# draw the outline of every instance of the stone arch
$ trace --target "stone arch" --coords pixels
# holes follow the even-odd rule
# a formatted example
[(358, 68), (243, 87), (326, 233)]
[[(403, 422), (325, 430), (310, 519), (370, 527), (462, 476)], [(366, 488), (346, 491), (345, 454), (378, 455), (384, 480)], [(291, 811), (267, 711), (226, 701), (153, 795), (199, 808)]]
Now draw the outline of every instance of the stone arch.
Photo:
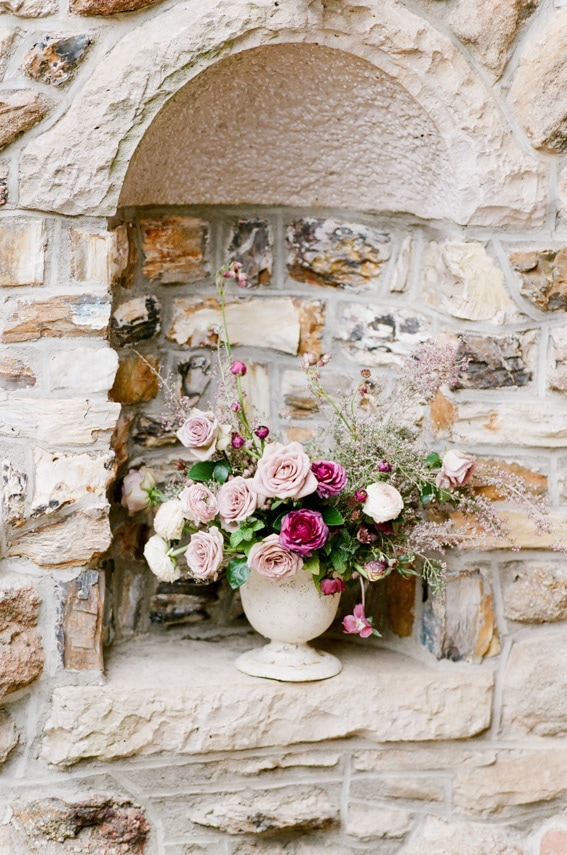
[[(340, 50), (371, 63), (411, 98), (431, 121), (446, 153), (448, 168), (440, 179), (449, 185), (442, 202), (434, 206), (426, 193), (422, 204), (406, 205), (407, 212), (423, 217), (486, 225), (535, 225), (543, 222), (546, 168), (527, 152), (520, 151), (494, 98), (453, 43), (422, 18), (395, 3), (384, 4), (382, 0), (370, 0), (364, 5), (313, 3), (275, 5), (271, 0), (259, 0), (243, 5), (233, 0), (203, 0), (193, 3), (176, 5), (145, 21), (118, 40), (61, 118), (24, 148), (20, 162), (21, 180), (20, 202), (24, 207), (73, 215), (112, 216), (116, 210), (127, 169), (142, 138), (162, 108), (187, 83), (222, 58), (264, 45), (305, 42)], [(379, 198), (368, 210), (382, 210)]]

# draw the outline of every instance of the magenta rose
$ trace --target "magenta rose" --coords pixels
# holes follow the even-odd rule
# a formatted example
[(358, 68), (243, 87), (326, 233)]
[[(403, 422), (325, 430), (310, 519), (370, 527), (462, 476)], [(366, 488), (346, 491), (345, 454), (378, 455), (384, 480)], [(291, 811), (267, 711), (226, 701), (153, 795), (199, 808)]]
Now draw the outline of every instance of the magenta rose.
[(247, 562), (251, 570), (273, 581), (277, 581), (296, 574), (303, 566), (303, 560), (300, 556), (285, 549), (280, 545), (278, 535), (272, 534), (252, 546), (249, 552)]
[(321, 593), (327, 596), (337, 594), (345, 590), (346, 586), (342, 579), (336, 577), (332, 578), (326, 578), (322, 580), (320, 585)]
[(311, 462), (300, 443), (292, 442), (287, 445), (276, 442), (266, 445), (262, 457), (258, 462), (257, 468), (253, 481), (253, 487), (257, 493), (269, 498), (290, 499), (298, 499), (315, 492), (318, 485), (317, 479), (311, 471)]
[(312, 462), (311, 470), (314, 474), (318, 482), (317, 493), (322, 498), (327, 498), (331, 496), (335, 496), (341, 492), (345, 486), (347, 481), (347, 473), (345, 468), (340, 464), (330, 461), (321, 460)]
[(307, 509), (300, 509), (296, 511), (292, 511), (282, 518), (279, 540), (282, 547), (290, 551), (303, 556), (309, 556), (325, 543), (329, 534), (329, 530), (323, 519), (321, 513)]

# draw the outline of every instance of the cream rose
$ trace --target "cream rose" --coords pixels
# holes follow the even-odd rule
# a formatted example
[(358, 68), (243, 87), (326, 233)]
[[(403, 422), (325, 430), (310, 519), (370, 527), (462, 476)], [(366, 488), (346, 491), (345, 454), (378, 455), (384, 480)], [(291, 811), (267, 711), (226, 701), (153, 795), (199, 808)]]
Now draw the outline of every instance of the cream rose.
[(150, 505), (149, 493), (156, 485), (156, 480), (155, 475), (152, 469), (144, 466), (139, 469), (131, 469), (123, 479), (121, 505), (128, 510), (128, 514), (131, 515), (139, 511), (147, 509)]
[(177, 540), (181, 537), (185, 523), (181, 503), (178, 499), (173, 499), (162, 504), (157, 511), (154, 520), (154, 530), (158, 535), (166, 540)]
[(450, 450), (443, 457), (441, 469), (436, 478), (436, 486), (440, 489), (450, 489), (455, 487), (464, 485), (469, 479), (475, 467), (475, 460), (470, 454), (455, 450)]
[(253, 545), (249, 552), (247, 562), (250, 569), (267, 578), (276, 581), (296, 574), (303, 566), (303, 559), (299, 555), (289, 552), (280, 545), (278, 534), (272, 534), (260, 542)]
[(292, 442), (287, 445), (275, 442), (266, 445), (262, 458), (259, 460), (252, 486), (257, 493), (266, 497), (285, 499), (298, 499), (315, 492), (318, 487), (318, 481), (311, 469), (311, 462), (300, 443)]
[(403, 499), (397, 489), (390, 485), (382, 482), (376, 482), (366, 487), (367, 497), (362, 507), (363, 513), (370, 517), (377, 523), (381, 523), (396, 519), (404, 507)]
[(218, 527), (212, 526), (205, 532), (198, 532), (192, 535), (186, 551), (185, 556), (189, 569), (195, 578), (205, 581), (213, 581), (217, 578), (223, 558), (224, 539)]
[(170, 544), (158, 535), (153, 535), (147, 542), (144, 548), (144, 556), (148, 565), (157, 578), (165, 582), (175, 582), (180, 576), (180, 572), (175, 561), (168, 554)]
[(214, 413), (202, 411), (193, 407), (188, 418), (176, 434), (181, 443), (190, 450), (192, 456), (199, 461), (204, 461), (210, 459), (217, 449), (216, 444), (220, 428)]
[(252, 516), (260, 502), (260, 498), (252, 486), (252, 479), (236, 476), (221, 486), (217, 496), (218, 510), (221, 520), (222, 527), (227, 531), (235, 531), (239, 523)]
[(217, 501), (214, 495), (204, 484), (198, 483), (190, 483), (182, 492), (179, 497), (181, 505), (183, 516), (197, 525), (210, 522), (216, 516), (217, 510)]

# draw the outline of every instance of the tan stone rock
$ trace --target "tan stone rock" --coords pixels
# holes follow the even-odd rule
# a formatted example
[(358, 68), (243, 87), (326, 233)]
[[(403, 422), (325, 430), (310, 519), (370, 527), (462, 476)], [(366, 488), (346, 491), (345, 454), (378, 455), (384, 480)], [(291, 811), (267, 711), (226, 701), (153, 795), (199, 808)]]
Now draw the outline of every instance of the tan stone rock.
[(49, 104), (45, 97), (33, 90), (3, 90), (0, 96), (0, 148), (5, 147), (23, 133), (31, 128), (43, 119), (48, 112)]
[(59, 445), (88, 445), (111, 435), (119, 415), (120, 405), (113, 402), (89, 400), (78, 398), (48, 398), (35, 399), (11, 396), (9, 409), (0, 399), (0, 436), (21, 437), (51, 445), (55, 436)]
[(14, 533), (8, 552), (9, 556), (23, 557), (31, 560), (41, 567), (62, 568), (83, 565), (103, 554), (110, 545), (112, 537), (109, 524), (107, 507), (95, 507), (77, 510), (57, 521), (25, 530), (21, 529)]
[(172, 215), (160, 218), (144, 218), (140, 220), (140, 226), (142, 238), (143, 274), (151, 279), (163, 283), (193, 282), (205, 278), (209, 272), (207, 255), (208, 251), (209, 229), (208, 223), (197, 218), (176, 216)]
[(161, 326), (161, 304), (154, 295), (146, 295), (142, 297), (137, 297), (120, 304), (112, 314), (112, 337), (118, 346), (137, 344), (142, 341), (152, 338), (160, 332)]
[(496, 3), (491, 0), (458, 0), (449, 17), (449, 22), (456, 35), (466, 44), (471, 44), (488, 67), (500, 75), (507, 61), (508, 48), (522, 23), (532, 14), (539, 4), (540, 0), (500, 0)]
[[(274, 349), (294, 355), (298, 353), (300, 337), (300, 319), (299, 312), (293, 300), (280, 298), (269, 298), (265, 299), (247, 299), (243, 301), (227, 303), (226, 314), (228, 331), (231, 342), (234, 346), (245, 345)], [(221, 328), (221, 318), (218, 301), (211, 299), (175, 299), (173, 305), (173, 320), (167, 337), (180, 345), (200, 346), (204, 343), (215, 343)], [(212, 335), (210, 329), (215, 331)]]
[(271, 387), (268, 366), (259, 363), (246, 360), (247, 370), (246, 374), (242, 379), (242, 388), (246, 395), (245, 408), (250, 417), (255, 423), (259, 420), (265, 423), (269, 422), (271, 410)]
[[(7, 65), (12, 51), (12, 47), (16, 38), (17, 32), (15, 28), (0, 28), (0, 80), (4, 77)], [(5, 3), (0, 3), (0, 10), (3, 11), (2, 7)]]
[(43, 284), (44, 264), (45, 236), (43, 221), (39, 220), (2, 220), (0, 227), (0, 287), (6, 287), (26, 285), (34, 286)]
[(119, 402), (126, 405), (139, 404), (151, 400), (157, 396), (159, 389), (159, 359), (153, 356), (143, 357), (136, 355), (127, 355), (120, 358), (119, 364), (113, 386), (109, 393), (110, 400)]
[(425, 747), (410, 745), (403, 747), (384, 748), (377, 750), (371, 748), (355, 751), (352, 756), (352, 771), (361, 772), (394, 771), (418, 771), (451, 770), (461, 767), (482, 767), (493, 764), (496, 759), (496, 752), (492, 747), (475, 743), (463, 748), (461, 743), (447, 745), (436, 745), (432, 747)]
[[(505, 479), (509, 476), (520, 478), (529, 492), (537, 496), (545, 496), (548, 491), (548, 480), (546, 476), (518, 464), (495, 459), (485, 459), (479, 458), (475, 474), (478, 480), (482, 482), (482, 470), (486, 467), (491, 474), (499, 475), (500, 471)], [(504, 501), (505, 497), (502, 491), (492, 484), (486, 484), (475, 488), (478, 493), (493, 501)]]
[[(564, 407), (534, 398), (532, 401), (499, 401), (497, 405), (488, 401), (472, 401), (460, 403), (456, 406), (451, 403), (452, 430), (455, 439), (469, 447), (479, 444), (493, 445), (497, 444), (504, 448), (527, 447), (562, 448), (567, 444), (567, 414)], [(442, 432), (438, 427), (439, 421), (434, 419), (438, 434)]]
[(55, 453), (36, 447), (33, 452), (35, 480), (35, 487), (31, 507), (31, 513), (34, 517), (59, 511), (63, 507), (74, 504), (90, 497), (104, 503), (107, 490), (115, 475), (115, 466), (114, 455), (107, 453), (89, 453), (77, 454)]
[(550, 330), (550, 343), (548, 359), (548, 379), (550, 388), (556, 391), (567, 392), (567, 328), (560, 327)]
[(543, 311), (554, 311), (567, 309), (567, 247), (556, 250), (521, 251), (510, 254), (510, 261), (513, 267), (517, 271), (520, 281), (520, 293), (539, 309)]
[(74, 347), (70, 349), (60, 349), (50, 355), (48, 366), (49, 385), (50, 391), (69, 391), (75, 393), (85, 392), (85, 377), (88, 377), (88, 387), (91, 394), (99, 392), (106, 392), (112, 387), (118, 366), (118, 353), (108, 346), (102, 346), (95, 349), (84, 347)]
[(416, 777), (405, 775), (379, 777), (352, 777), (350, 784), (350, 794), (351, 798), (363, 800), (374, 803), (379, 799), (399, 799), (408, 801), (429, 802), (444, 802), (446, 795), (446, 789), (443, 781), (432, 777)]
[(389, 624), (393, 632), (399, 637), (410, 637), (413, 631), (416, 588), (416, 577), (403, 578), (399, 573), (392, 573), (385, 579), (387, 592), (386, 599), (387, 616)]
[[(308, 387), (306, 375), (301, 371), (285, 370), (281, 376), (280, 391), (280, 415), (295, 419), (304, 419), (320, 412), (328, 411), (329, 406), (324, 400), (315, 398)], [(324, 378), (325, 388), (333, 394), (340, 396), (349, 390), (351, 383), (351, 378), (332, 371), (326, 371)]]
[(525, 842), (519, 831), (513, 828), (492, 827), (428, 816), (420, 827), (407, 843), (399, 851), (399, 855), (422, 855), (425, 851), (441, 855), (489, 855), (526, 855)]
[(395, 293), (400, 293), (406, 290), (411, 269), (414, 249), (414, 241), (411, 236), (407, 236), (403, 241), (399, 251), (399, 254), (392, 271), (390, 279), (389, 288), (390, 292)]
[(1, 482), (2, 486), (1, 495), (1, 501), (2, 519), (4, 523), (13, 526), (20, 526), (25, 520), (25, 509), (28, 479), (27, 474), (17, 470), (10, 460), (6, 459), (2, 461), (2, 471)]
[[(13, 721), (9, 715), (5, 710), (0, 710), (0, 764), (4, 763), (13, 749), (16, 747), (19, 741), (19, 736), (17, 730)], [(0, 839), (0, 846), (1, 848), (1, 837)]]
[(125, 225), (121, 225), (111, 232), (95, 233), (72, 229), (70, 233), (71, 247), (71, 273), (76, 280), (82, 282), (98, 282), (110, 287), (120, 281), (126, 270), (129, 263), (129, 251), (128, 230)]
[(91, 43), (89, 37), (85, 34), (75, 34), (71, 36), (61, 37), (45, 36), (24, 54), (22, 61), (22, 68), (28, 77), (39, 82), (56, 86), (64, 84), (69, 80)]
[(561, 562), (546, 562), (527, 560), (508, 563), (501, 568), (501, 572), (505, 617), (511, 620), (530, 623), (541, 623), (567, 620), (567, 570)]
[(104, 607), (105, 585), (104, 573), (94, 570), (82, 572), (75, 580), (64, 584), (64, 600), (62, 622), (63, 644), (63, 664), (67, 670), (103, 670), (104, 666), (102, 644), (102, 630)]
[(37, 630), (40, 601), (35, 590), (32, 586), (17, 588), (0, 591), (0, 697), (14, 692), (30, 684), (41, 674), (44, 662), (44, 651)]
[(13, 343), (38, 340), (43, 337), (86, 336), (104, 336), (108, 328), (111, 306), (108, 296), (88, 295), (64, 295), (41, 300), (7, 300), (8, 316), (5, 321), (2, 342)]
[(0, 5), (0, 11), (5, 12), (11, 12), (23, 18), (36, 18), (46, 16), (52, 14), (57, 11), (58, 6), (56, 0), (1, 0)]
[(37, 379), (31, 368), (19, 360), (9, 357), (3, 357), (0, 357), (0, 388), (9, 389), (25, 388), (35, 385)]
[[(110, 657), (106, 686), (65, 686), (54, 690), (50, 719), (45, 728), (44, 758), (52, 764), (66, 766), (86, 757), (107, 760), (121, 757), (169, 752), (183, 756), (219, 751), (323, 741), (357, 734), (376, 741), (415, 741), (460, 738), (482, 732), (490, 723), (493, 674), (471, 666), (439, 670), (385, 650), (370, 650), (342, 645), (339, 652), (345, 670), (335, 679), (312, 684), (307, 695), (303, 686), (272, 681), (257, 682), (238, 673), (233, 664), (237, 651), (203, 642), (171, 642), (165, 638), (158, 643), (123, 645)], [(366, 691), (359, 692), (361, 681)]]
[(353, 803), (349, 806), (346, 830), (347, 834), (360, 840), (365, 841), (378, 839), (403, 838), (412, 826), (413, 816), (409, 811), (389, 808), (378, 807), (374, 804), (370, 807), (364, 804)]
[(451, 430), (454, 423), (458, 416), (458, 409), (440, 390), (431, 402), (430, 407), (430, 415), (433, 427), (436, 431), (440, 432), (444, 430)]
[(132, 12), (154, 5), (161, 0), (71, 0), (70, 7), (70, 11), (82, 15), (99, 15), (104, 17), (115, 14), (125, 12)]
[(298, 353), (302, 354), (310, 352), (320, 356), (323, 352), (323, 348), (322, 344), (324, 332), (326, 311), (326, 305), (324, 301), (316, 301), (294, 300), (294, 305), (299, 310), (300, 338)]

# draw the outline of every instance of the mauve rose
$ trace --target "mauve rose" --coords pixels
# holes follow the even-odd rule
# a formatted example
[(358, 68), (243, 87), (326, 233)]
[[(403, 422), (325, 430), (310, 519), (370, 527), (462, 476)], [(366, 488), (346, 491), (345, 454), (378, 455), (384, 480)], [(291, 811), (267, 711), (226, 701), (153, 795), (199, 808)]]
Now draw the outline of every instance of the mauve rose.
[(340, 464), (330, 461), (321, 460), (312, 462), (311, 469), (318, 481), (317, 493), (322, 498), (338, 495), (346, 485), (347, 479), (347, 473), (345, 468)]
[(287, 514), (282, 518), (279, 542), (283, 548), (303, 556), (310, 556), (325, 543), (329, 534), (329, 530), (323, 519), (321, 513), (307, 509), (300, 509)]
[(180, 500), (172, 499), (162, 504), (158, 509), (154, 518), (154, 530), (158, 535), (166, 540), (178, 540), (182, 534), (185, 523)]
[(224, 539), (218, 527), (212, 526), (205, 532), (198, 532), (192, 535), (186, 551), (185, 556), (189, 569), (195, 578), (205, 581), (213, 581), (217, 578), (223, 558)]
[(183, 445), (188, 448), (195, 459), (202, 461), (210, 459), (217, 449), (217, 440), (220, 430), (218, 421), (212, 412), (204, 412), (194, 407), (190, 413), (189, 417), (178, 431), (176, 435)]
[(272, 534), (252, 546), (248, 555), (247, 563), (250, 569), (267, 578), (276, 581), (296, 574), (303, 566), (303, 559), (298, 555), (290, 552), (281, 546), (278, 534)]
[(469, 454), (455, 450), (451, 450), (443, 456), (441, 469), (436, 478), (436, 486), (440, 489), (448, 489), (466, 484), (471, 476), (475, 466), (475, 459)]
[(171, 582), (176, 581), (180, 576), (180, 572), (174, 560), (168, 556), (169, 547), (169, 543), (158, 535), (153, 535), (147, 542), (144, 548), (144, 556), (151, 570), (160, 581)]
[(315, 492), (318, 485), (317, 479), (311, 471), (311, 462), (300, 443), (294, 441), (286, 445), (275, 442), (266, 445), (262, 457), (259, 461), (253, 481), (253, 486), (257, 493), (269, 498), (292, 499), (298, 499)]
[(131, 469), (123, 479), (121, 504), (128, 510), (128, 514), (131, 515), (139, 511), (147, 509), (150, 505), (150, 500), (148, 492), (156, 486), (156, 479), (153, 470), (147, 467), (143, 466), (139, 469)]
[(397, 518), (404, 506), (402, 497), (396, 488), (391, 485), (381, 482), (377, 482), (366, 486), (367, 498), (362, 508), (364, 514), (371, 517), (376, 523), (383, 523)]
[(217, 496), (218, 510), (221, 520), (222, 527), (227, 531), (233, 531), (237, 529), (239, 524), (253, 514), (261, 500), (252, 485), (252, 479), (236, 476), (221, 486)]
[(179, 498), (184, 518), (196, 524), (207, 523), (211, 521), (215, 516), (217, 512), (217, 501), (213, 493), (203, 483), (189, 483), (180, 494)]

